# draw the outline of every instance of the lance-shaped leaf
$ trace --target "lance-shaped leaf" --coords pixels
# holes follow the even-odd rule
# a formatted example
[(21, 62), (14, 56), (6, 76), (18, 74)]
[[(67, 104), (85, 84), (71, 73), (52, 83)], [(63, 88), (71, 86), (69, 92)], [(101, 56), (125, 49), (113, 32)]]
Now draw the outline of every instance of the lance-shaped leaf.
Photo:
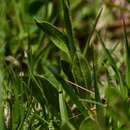
[(69, 55), (69, 52), (67, 46), (67, 37), (61, 32), (53, 25), (47, 22), (43, 21), (44, 22), (38, 22), (36, 19), (36, 22), (37, 26), (41, 29), (49, 36), (51, 40), (59, 49), (63, 51), (68, 55)]
[(59, 94), (59, 101), (60, 111), (62, 123), (61, 129), (64, 130), (66, 127), (67, 129), (68, 130), (75, 130), (74, 126), (70, 123), (68, 115), (67, 109), (63, 95), (62, 90)]
[(69, 5), (67, 4), (69, 4), (68, 0), (62, 0), (62, 2), (64, 17), (65, 25), (67, 33), (67, 36), (69, 40), (69, 45), (68, 45), (70, 50), (72, 53), (75, 52), (76, 49), (74, 43), (75, 45), (74, 40), (74, 38), (72, 26), (70, 13), (69, 9)]
[(80, 52), (76, 52), (76, 53), (73, 60), (72, 67), (72, 72), (76, 83), (81, 86), (86, 87), (90, 89), (91, 83), (91, 75), (89, 66), (87, 62), (83, 56)]
[(96, 27), (100, 17), (103, 9), (101, 9), (98, 14), (95, 20), (92, 30), (89, 35), (85, 46), (83, 54), (85, 55), (87, 52), (90, 42), (95, 30), (96, 30)]

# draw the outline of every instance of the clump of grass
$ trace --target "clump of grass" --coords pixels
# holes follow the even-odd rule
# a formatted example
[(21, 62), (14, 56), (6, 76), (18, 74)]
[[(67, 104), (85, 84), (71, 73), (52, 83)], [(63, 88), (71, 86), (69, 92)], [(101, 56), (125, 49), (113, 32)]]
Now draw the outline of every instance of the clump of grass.
[[(1, 1), (0, 10), (2, 10), (0, 16), (1, 20), (0, 35), (0, 46), (1, 44), (0, 57), (1, 62), (0, 67), (0, 96), (1, 94), (0, 101), (0, 129), (3, 130), (35, 130), (84, 130), (90, 130), (94, 129), (103, 130), (109, 130), (113, 129), (122, 130), (130, 130), (130, 120), (129, 85), (130, 78), (129, 73), (129, 41), (124, 19), (124, 42), (122, 43), (125, 48), (121, 48), (120, 46), (114, 46), (114, 49), (110, 47), (108, 48), (107, 36), (105, 37), (102, 30), (97, 30), (96, 27), (100, 22), (100, 18), (103, 12), (101, 8), (98, 14), (97, 10), (99, 10), (100, 0), (94, 3), (96, 10), (89, 9), (94, 6), (90, 3), (77, 1), (76, 3), (68, 0), (51, 1), (47, 0), (43, 1), (38, 0), (20, 1), (10, 0), (12, 1)], [(123, 50), (124, 56), (120, 57), (115, 53), (118, 48)], [(123, 72), (122, 74), (119, 64), (124, 64)], [(79, 19), (78, 24), (74, 19)], [(8, 7), (8, 11), (4, 9)], [(93, 22), (92, 26), (89, 24)], [(81, 13), (79, 17), (79, 12)], [(86, 32), (84, 31), (86, 27)]]

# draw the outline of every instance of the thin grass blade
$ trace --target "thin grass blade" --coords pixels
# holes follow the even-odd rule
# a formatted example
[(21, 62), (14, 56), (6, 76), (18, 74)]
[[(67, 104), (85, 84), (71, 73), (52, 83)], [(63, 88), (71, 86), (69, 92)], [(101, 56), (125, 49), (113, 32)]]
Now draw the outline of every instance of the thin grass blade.
[(68, 0), (62, 0), (62, 2), (64, 17), (65, 25), (67, 33), (67, 36), (69, 40), (69, 45), (68, 45), (70, 50), (72, 53), (73, 54), (74, 53), (76, 49), (75, 44), (73, 31), (71, 19), (69, 7), (69, 3)]
[(109, 51), (106, 47), (103, 40), (100, 35), (100, 33), (96, 32), (98, 33), (96, 33), (99, 40), (102, 45), (103, 48), (108, 58), (109, 62), (113, 69), (119, 82), (119, 88), (118, 89), (123, 93), (121, 94), (125, 96), (123, 97), (127, 97), (127, 90), (123, 83), (123, 81), (121, 77), (120, 73), (115, 61)]
[(116, 65), (116, 63), (109, 51), (106, 47), (103, 40), (100, 35), (101, 34), (97, 32), (97, 36), (106, 54), (108, 58), (110, 63), (112, 66), (112, 67), (116, 74), (119, 79), (119, 81), (120, 79), (121, 81), (120, 76), (118, 69)]
[(130, 88), (130, 47), (129, 47), (127, 35), (125, 22), (123, 18), (124, 32), (125, 43), (126, 55), (126, 69), (125, 74), (126, 78), (125, 76), (126, 79), (126, 82), (129, 88)]
[[(0, 116), (1, 114), (0, 119), (0, 128), (1, 130), (5, 130), (4, 122), (4, 118), (3, 107), (3, 77), (4, 76), (0, 75), (0, 87), (1, 85), (0, 90)], [(2, 74), (2, 71), (0, 69), (0, 74)]]
[[(95, 62), (95, 58), (94, 49), (93, 51), (93, 84), (95, 92), (95, 101), (101, 103), (101, 99), (99, 91), (97, 79), (96, 70)], [(103, 130), (104, 129), (105, 129), (104, 115), (103, 111), (103, 107), (101, 105), (97, 104), (96, 103), (96, 107), (97, 119)]]
[(100, 17), (103, 10), (103, 9), (102, 7), (98, 14), (95, 20), (91, 33), (89, 35), (84, 49), (83, 54), (86, 55), (90, 42), (95, 30), (96, 30), (96, 27)]
[(59, 94), (59, 99), (60, 111), (62, 123), (62, 129), (66, 128), (67, 126), (67, 130), (75, 130), (74, 126), (70, 123), (68, 115), (67, 109), (63, 95), (63, 93), (61, 90)]

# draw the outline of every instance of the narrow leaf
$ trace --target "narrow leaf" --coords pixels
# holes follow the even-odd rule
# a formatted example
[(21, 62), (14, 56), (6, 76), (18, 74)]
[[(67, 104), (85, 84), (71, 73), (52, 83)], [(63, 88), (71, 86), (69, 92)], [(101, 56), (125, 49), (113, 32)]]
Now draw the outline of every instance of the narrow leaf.
[[(95, 101), (97, 102), (101, 102), (99, 91), (98, 86), (96, 72), (95, 62), (94, 49), (93, 52), (93, 83), (95, 91)], [(98, 110), (98, 106), (97, 104), (97, 108)]]
[(47, 104), (47, 100), (46, 100), (44, 92), (41, 87), (38, 80), (32, 75), (31, 84), (31, 88), (32, 94), (37, 100), (41, 105), (44, 110), (45, 103), (46, 104)]
[(60, 110), (62, 123), (66, 123), (64, 122), (69, 121), (67, 110), (63, 96), (63, 92), (61, 91), (59, 94), (59, 100)]
[(74, 41), (74, 38), (72, 26), (70, 13), (69, 8), (69, 4), (68, 6), (69, 2), (65, 0), (62, 0), (63, 11), (64, 15), (65, 26), (66, 28), (67, 34), (69, 41), (69, 45), (68, 45), (71, 52), (74, 53), (76, 49), (74, 43), (75, 45)]
[(53, 25), (47, 22), (43, 21), (44, 22), (39, 22), (36, 20), (35, 20), (38, 27), (44, 31), (50, 38), (53, 43), (61, 50), (64, 51), (68, 56), (69, 54), (69, 52), (67, 46), (67, 37), (61, 32)]
[(126, 29), (125, 21), (123, 19), (124, 29), (124, 33), (125, 41), (126, 55), (126, 70), (125, 74), (126, 78), (126, 82), (129, 88), (130, 88), (130, 48), (128, 42), (127, 34)]
[(1, 75), (0, 76), (0, 87), (1, 85), (0, 90), (0, 116), (1, 114), (0, 119), (0, 128), (1, 130), (5, 130), (4, 123), (4, 119), (3, 106), (3, 75), (1, 74), (3, 74), (1, 70), (0, 71)]
[(81, 53), (77, 51), (74, 57), (72, 65), (72, 72), (76, 83), (81, 86), (85, 87), (89, 89), (92, 89), (90, 88), (91, 86), (91, 74), (89, 66), (87, 62)]
[[(101, 100), (98, 86), (97, 80), (96, 69), (95, 62), (95, 58), (94, 49), (93, 51), (93, 82), (95, 93), (95, 101), (101, 103)], [(97, 104), (96, 103), (96, 107), (97, 119), (102, 128), (105, 129), (104, 115), (103, 110), (101, 105)]]
[(87, 51), (88, 48), (92, 37), (94, 32), (96, 29), (97, 24), (101, 15), (103, 9), (102, 7), (98, 14), (96, 18), (91, 32), (88, 37), (84, 50), (83, 54), (86, 55)]
[(106, 47), (103, 40), (100, 35), (101, 34), (97, 32), (97, 36), (105, 52), (112, 67), (120, 81), (121, 81), (120, 76), (118, 69), (116, 65), (116, 63), (109, 51)]
[(60, 110), (62, 122), (62, 128), (60, 129), (64, 130), (67, 126), (67, 130), (75, 130), (74, 126), (70, 123), (68, 115), (67, 109), (63, 95), (63, 92), (61, 91), (60, 90), (59, 97)]
[(116, 74), (117, 78), (119, 81), (119, 90), (123, 93), (121, 94), (125, 96), (123, 97), (127, 97), (127, 89), (125, 85), (124, 87), (123, 81), (121, 77), (120, 73), (115, 61), (112, 56), (108, 49), (106, 47), (103, 40), (102, 39), (100, 35), (101, 34), (97, 32), (97, 36), (100, 42), (101, 43), (104, 50), (108, 58), (109, 62), (111, 65)]
[(66, 82), (62, 76), (61, 76), (56, 72), (54, 67), (48, 64), (49, 65), (47, 65), (50, 70), (54, 75), (58, 81), (62, 84), (62, 86), (65, 91), (69, 96), (71, 100), (75, 103), (77, 107), (80, 111), (81, 112), (86, 115), (87, 113), (84, 107), (80, 101), (79, 102), (79, 98), (76, 94), (71, 86)]

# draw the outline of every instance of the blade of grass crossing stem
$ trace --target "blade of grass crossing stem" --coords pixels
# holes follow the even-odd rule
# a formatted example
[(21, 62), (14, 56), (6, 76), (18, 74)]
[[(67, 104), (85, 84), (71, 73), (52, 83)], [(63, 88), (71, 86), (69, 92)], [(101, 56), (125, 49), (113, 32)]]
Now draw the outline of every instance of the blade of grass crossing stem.
[(68, 55), (69, 55), (69, 51), (67, 45), (67, 37), (61, 32), (53, 25), (45, 21), (41, 22), (39, 22), (36, 20), (35, 20), (38, 27), (44, 31), (50, 38), (51, 40), (55, 45), (56, 46), (61, 50), (63, 51)]
[(84, 49), (83, 54), (86, 55), (88, 47), (89, 47), (90, 42), (95, 30), (96, 30), (96, 27), (102, 12), (103, 8), (102, 7), (98, 14), (95, 20), (91, 33), (89, 35)]
[(125, 76), (126, 79), (126, 82), (129, 88), (130, 88), (130, 48), (129, 47), (127, 35), (125, 22), (123, 18), (124, 32), (125, 43), (126, 55), (126, 70), (125, 74), (126, 78)]
[(70, 50), (72, 54), (74, 53), (76, 49), (75, 44), (73, 32), (72, 26), (70, 13), (69, 6), (69, 1), (67, 0), (62, 0), (63, 11), (64, 15), (65, 27), (66, 27), (67, 35), (69, 40), (69, 44), (68, 45)]
[(47, 65), (49, 69), (54, 75), (58, 81), (62, 84), (62, 86), (65, 91), (69, 96), (71, 100), (75, 103), (80, 112), (82, 112), (85, 116), (88, 115), (87, 110), (86, 112), (85, 108), (79, 100), (79, 98), (76, 94), (71, 86), (64, 80), (62, 76), (61, 76), (56, 72), (54, 67), (49, 64), (47, 64)]
[(123, 83), (118, 69), (116, 65), (116, 63), (109, 51), (106, 47), (103, 40), (102, 39), (99, 32), (96, 32), (97, 36), (97, 37), (99, 40), (106, 54), (111, 65), (117, 76), (120, 83), (121, 88), (123, 85)]

